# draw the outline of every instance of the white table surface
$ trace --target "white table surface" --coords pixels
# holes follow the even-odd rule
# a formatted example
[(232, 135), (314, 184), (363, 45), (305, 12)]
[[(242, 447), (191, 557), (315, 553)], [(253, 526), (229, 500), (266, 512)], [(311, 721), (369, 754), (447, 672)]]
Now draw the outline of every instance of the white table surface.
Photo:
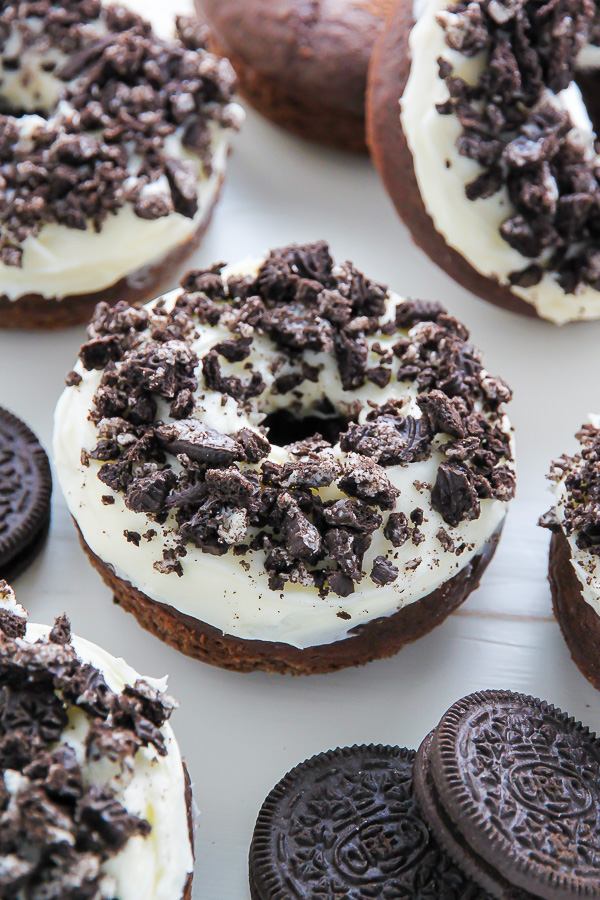
[[(194, 783), (195, 800), (200, 810), (196, 840), (197, 861), (193, 897), (205, 900), (248, 900), (247, 852), (257, 811), (269, 790), (290, 767), (316, 752), (357, 742), (381, 742), (416, 747), (452, 702), (473, 690), (497, 687), (532, 693), (554, 702), (600, 730), (600, 696), (574, 666), (553, 616), (546, 577), (548, 534), (535, 524), (550, 502), (544, 478), (551, 458), (574, 446), (573, 434), (590, 411), (600, 411), (598, 388), (600, 323), (556, 327), (514, 316), (483, 302), (458, 287), (413, 246), (368, 160), (323, 149), (292, 138), (250, 112), (243, 131), (236, 140), (225, 191), (208, 235), (191, 264), (202, 266), (218, 261), (231, 261), (287, 243), (327, 238), (337, 259), (350, 259), (369, 276), (406, 295), (439, 299), (471, 328), (473, 341), (484, 350), (487, 369), (504, 377), (516, 392), (510, 409), (517, 436), (518, 488), (500, 546), (479, 590), (439, 628), (392, 659), (331, 675), (296, 678), (263, 674), (239, 675), (207, 666), (182, 656), (140, 629), (133, 618), (112, 605), (110, 593), (83, 556), (57, 482), (54, 487), (51, 540), (32, 568), (15, 582), (18, 599), (30, 610), (32, 620), (46, 622), (65, 610), (78, 633), (123, 656), (143, 674), (169, 675), (169, 691), (181, 701), (173, 722)], [(0, 333), (0, 402), (27, 421), (49, 451), (54, 407), (84, 336), (83, 327), (52, 333)]]

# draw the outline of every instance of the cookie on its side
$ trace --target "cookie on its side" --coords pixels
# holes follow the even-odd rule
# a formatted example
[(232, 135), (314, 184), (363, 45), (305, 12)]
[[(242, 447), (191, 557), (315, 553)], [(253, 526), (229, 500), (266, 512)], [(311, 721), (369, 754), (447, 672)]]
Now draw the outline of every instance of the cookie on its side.
[(164, 682), (142, 678), (124, 662), (84, 639), (73, 637), (66, 616), (59, 617), (52, 628), (27, 623), (27, 616), (4, 581), (0, 583), (0, 815), (3, 839), (1, 886), (4, 900), (31, 897), (89, 898), (114, 897), (120, 900), (190, 900), (193, 870), (192, 806), (190, 784), (168, 719), (176, 703), (163, 693)]
[(460, 868), (493, 898), (558, 900), (577, 897), (600, 898), (600, 747), (596, 735), (564, 712), (543, 701), (508, 691), (483, 691), (454, 703), (419, 749), (415, 765), (415, 789), (421, 812), (436, 838)]
[(401, 897), (405, 900), (420, 900), (425, 897), (447, 900), (485, 900), (484, 894), (452, 862), (435, 840), (417, 805), (413, 784), (414, 751), (381, 745), (349, 747), (319, 754), (292, 769), (274, 788), (264, 802), (256, 823), (249, 855), (250, 888), (253, 900), (280, 900), (291, 896), (303, 900), (324, 896), (348, 897), (352, 900), (383, 900), (387, 897)]
[(30, 565), (43, 547), (49, 530), (51, 510), (52, 478), (48, 457), (36, 437), (26, 424), (0, 406), (0, 579), (14, 579)]
[(600, 517), (600, 420), (598, 416), (590, 416), (590, 423), (583, 426), (577, 437), (580, 443), (579, 452), (571, 456), (565, 454), (554, 461), (549, 476), (555, 498), (554, 505), (548, 514), (542, 517), (540, 524), (552, 530), (549, 560), (549, 578), (552, 594), (554, 611), (573, 658), (582, 672), (595, 687), (600, 690), (600, 659), (598, 653), (600, 641), (600, 533), (597, 528)]
[(189, 273), (180, 289), (139, 310), (99, 307), (55, 415), (55, 458), (61, 483), (88, 555), (122, 605), (164, 640), (205, 661), (235, 669), (302, 673), (325, 672), (390, 655), (435, 627), (475, 589), (495, 549), (515, 485), (512, 433), (505, 410), (512, 393), (503, 381), (487, 372), (464, 327), (438, 303), (403, 300), (347, 264), (335, 264), (325, 243), (285, 247), (256, 262)]
[(515, 4), (430, 0), (418, 5), (418, 21), (414, 19), (413, 2), (399, 0), (374, 51), (370, 68), (367, 113), (370, 148), (389, 194), (418, 245), (453, 278), (484, 299), (516, 312), (544, 318), (557, 324), (600, 317), (600, 269), (595, 268), (600, 249), (600, 235), (596, 220), (600, 191), (594, 145), (595, 133), (578, 83), (597, 83), (597, 30), (593, 5), (570, 0), (548, 9), (533, 1)]
[(0, 327), (53, 328), (88, 321), (97, 302), (142, 301), (169, 284), (183, 260), (197, 246), (209, 222), (224, 177), (231, 131), (239, 126), (244, 114), (234, 101), (235, 75), (227, 62), (206, 51), (206, 32), (191, 18), (179, 17), (170, 40), (156, 35), (151, 24), (122, 6), (84, 0), (41, 3), (4, 4), (0, 10), (0, 82)]
[(408, 900), (563, 900), (600, 897), (600, 742), (590, 729), (545, 701), (504, 690), (478, 692), (454, 703), (417, 751), (381, 746), (356, 746), (319, 754), (292, 769), (267, 796), (257, 820), (248, 860), (252, 900), (284, 900), (290, 896), (310, 900), (318, 896), (343, 896), (353, 900), (385, 900), (390, 896)]
[(346, 150), (365, 152), (365, 97), (369, 59), (374, 45), (383, 28), (393, 0), (322, 0), (317, 4), (291, 0), (195, 0), (199, 15), (210, 24), (214, 49), (229, 59), (237, 73), (241, 92), (257, 110), (277, 124), (304, 137)]

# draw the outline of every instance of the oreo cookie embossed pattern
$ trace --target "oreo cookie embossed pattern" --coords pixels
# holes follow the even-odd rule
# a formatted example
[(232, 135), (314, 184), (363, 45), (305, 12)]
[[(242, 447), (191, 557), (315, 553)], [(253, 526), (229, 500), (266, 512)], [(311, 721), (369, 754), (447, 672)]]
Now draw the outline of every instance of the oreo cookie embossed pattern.
[(42, 547), (49, 527), (52, 483), (49, 461), (37, 438), (24, 423), (7, 411), (0, 407), (0, 578), (14, 578), (31, 563)]

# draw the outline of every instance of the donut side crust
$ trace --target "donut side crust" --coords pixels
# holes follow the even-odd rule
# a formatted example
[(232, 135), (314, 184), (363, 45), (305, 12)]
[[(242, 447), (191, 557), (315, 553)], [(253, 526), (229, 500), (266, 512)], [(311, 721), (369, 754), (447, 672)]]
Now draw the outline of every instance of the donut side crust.
[(423, 203), (415, 172), (413, 158), (401, 125), (399, 101), (403, 94), (409, 77), (411, 65), (409, 39), (414, 22), (412, 2), (400, 0), (388, 20), (386, 28), (376, 45), (370, 64), (367, 94), (367, 140), (373, 161), (400, 216), (411, 232), (413, 240), (438, 266), (463, 287), (480, 297), (504, 309), (531, 317), (540, 318), (534, 306), (517, 296), (506, 286), (477, 272), (458, 252), (449, 246), (444, 238), (437, 230)]
[(177, 246), (158, 262), (147, 266), (135, 273), (131, 273), (105, 289), (87, 294), (67, 295), (59, 299), (45, 297), (39, 294), (27, 294), (11, 301), (5, 296), (0, 295), (0, 329), (54, 330), (88, 323), (98, 303), (105, 302), (112, 306), (121, 301), (134, 305), (147, 301), (173, 287), (184, 262), (199, 246), (208, 228), (222, 188), (223, 176), (221, 176), (215, 197), (198, 228), (190, 238)]
[(97, 556), (89, 547), (75, 522), (81, 544), (91, 563), (114, 594), (114, 602), (135, 616), (141, 626), (180, 652), (213, 665), (240, 672), (259, 670), (294, 675), (323, 674), (394, 655), (406, 644), (415, 641), (443, 622), (479, 585), (482, 576), (493, 556), (503, 527), (503, 522), (478, 553), (462, 570), (424, 598), (407, 606), (390, 616), (378, 618), (358, 627), (354, 635), (343, 640), (302, 650), (288, 644), (244, 639), (224, 634), (218, 629), (164, 604), (158, 603), (116, 575), (112, 567)]
[(583, 674), (593, 685), (596, 689), (600, 690), (600, 656), (598, 652), (600, 645), (600, 617), (589, 603), (585, 601), (581, 584), (574, 569), (571, 559), (571, 549), (564, 532), (560, 529), (552, 533), (549, 556), (549, 573), (548, 577), (551, 589), (554, 613), (575, 663)]

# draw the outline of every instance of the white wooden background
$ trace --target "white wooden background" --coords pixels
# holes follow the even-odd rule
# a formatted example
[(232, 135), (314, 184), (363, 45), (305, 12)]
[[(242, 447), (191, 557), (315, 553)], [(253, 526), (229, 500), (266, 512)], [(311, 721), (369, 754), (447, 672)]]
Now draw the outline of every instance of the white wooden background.
[[(170, 674), (170, 690), (182, 704), (173, 721), (192, 776), (199, 811), (194, 897), (204, 900), (248, 900), (247, 853), (256, 814), (267, 792), (290, 767), (316, 752), (356, 742), (387, 742), (415, 748), (452, 702), (473, 690), (498, 687), (533, 693), (560, 705), (600, 730), (600, 697), (575, 668), (553, 618), (546, 576), (548, 534), (535, 525), (550, 503), (544, 476), (552, 457), (574, 446), (572, 435), (590, 411), (598, 410), (600, 322), (558, 328), (500, 311), (461, 290), (414, 248), (368, 161), (316, 147), (284, 134), (251, 113), (232, 153), (226, 189), (209, 233), (193, 264), (233, 260), (290, 242), (327, 238), (338, 259), (352, 259), (366, 274), (407, 295), (440, 299), (471, 328), (474, 341), (483, 349), (489, 371), (503, 375), (515, 391), (511, 417), (517, 431), (518, 495), (511, 507), (502, 542), (478, 592), (440, 628), (393, 659), (333, 675), (297, 679), (262, 674), (240, 675), (215, 669), (181, 656), (141, 630), (132, 618), (112, 605), (109, 593), (82, 554), (57, 484), (54, 491), (52, 532), (44, 554), (14, 586), (34, 620), (47, 622), (66, 609), (77, 632), (127, 659), (144, 674)], [(0, 403), (24, 418), (50, 449), (53, 409), (85, 333), (82, 327), (55, 333), (0, 333)], [(135, 0), (146, 9), (152, 4)]]

